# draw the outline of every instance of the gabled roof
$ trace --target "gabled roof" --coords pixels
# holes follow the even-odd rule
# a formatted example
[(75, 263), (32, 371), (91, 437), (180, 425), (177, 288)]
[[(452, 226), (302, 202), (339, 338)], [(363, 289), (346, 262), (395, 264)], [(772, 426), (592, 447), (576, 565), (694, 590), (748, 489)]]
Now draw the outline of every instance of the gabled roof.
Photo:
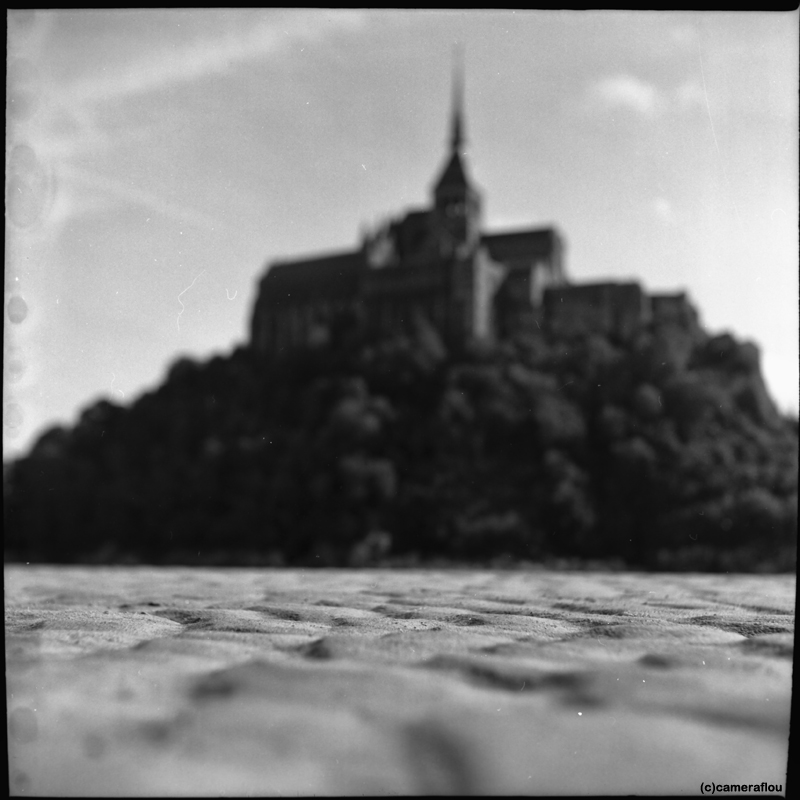
[(361, 250), (357, 250), (309, 259), (273, 264), (261, 282), (262, 296), (267, 304), (273, 306), (314, 299), (343, 300), (354, 298), (358, 291), (360, 275), (365, 266), (364, 256)]
[(487, 248), (493, 260), (502, 262), (531, 258), (542, 258), (550, 256), (554, 248), (560, 244), (560, 236), (554, 228), (530, 229), (497, 234), (483, 235), (480, 243)]

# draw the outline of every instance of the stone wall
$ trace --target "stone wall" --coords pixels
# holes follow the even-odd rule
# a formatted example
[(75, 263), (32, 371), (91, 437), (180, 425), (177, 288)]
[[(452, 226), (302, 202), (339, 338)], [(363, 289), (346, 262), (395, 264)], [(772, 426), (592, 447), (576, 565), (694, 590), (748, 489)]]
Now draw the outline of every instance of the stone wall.
[(602, 283), (546, 288), (543, 295), (544, 317), (548, 330), (558, 336), (570, 337), (592, 332), (596, 332), (626, 340), (650, 321), (651, 313), (649, 300), (638, 283)]
[(693, 331), (700, 328), (698, 313), (689, 300), (685, 292), (671, 294), (659, 294), (651, 296), (651, 305), (653, 322), (657, 325), (669, 324), (678, 326), (689, 331)]

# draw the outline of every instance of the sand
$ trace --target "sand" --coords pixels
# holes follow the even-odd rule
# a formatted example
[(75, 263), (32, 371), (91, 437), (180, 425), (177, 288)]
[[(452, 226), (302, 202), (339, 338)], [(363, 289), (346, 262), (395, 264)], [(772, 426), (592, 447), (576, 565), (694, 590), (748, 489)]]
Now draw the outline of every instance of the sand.
[(13, 566), (5, 568), (6, 651), (10, 786), (16, 796), (439, 794), (700, 794), (701, 783), (786, 785), (795, 595), (795, 577), (470, 570), (426, 571)]

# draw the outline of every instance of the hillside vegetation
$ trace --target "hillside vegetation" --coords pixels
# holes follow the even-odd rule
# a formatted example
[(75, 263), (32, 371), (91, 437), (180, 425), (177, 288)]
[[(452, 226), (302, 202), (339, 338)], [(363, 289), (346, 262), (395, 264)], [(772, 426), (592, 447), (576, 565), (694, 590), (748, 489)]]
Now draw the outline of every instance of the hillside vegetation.
[(341, 330), (328, 345), (268, 361), (243, 348), (201, 364), (184, 358), (173, 365), (163, 385), (124, 408), (104, 400), (87, 409), (73, 429), (52, 428), (39, 439), (29, 455), (5, 467), (6, 557), (30, 561), (344, 565), (425, 563), (434, 559), (478, 563), (589, 559), (654, 569), (794, 570), (796, 556), (798, 424), (779, 415), (764, 389), (756, 347), (727, 335), (711, 336), (690, 323), (651, 326), (626, 343), (593, 333), (562, 341), (535, 330), (493, 346), (475, 346), (466, 353), (448, 354), (434, 330), (420, 321), (412, 334), (376, 342)]

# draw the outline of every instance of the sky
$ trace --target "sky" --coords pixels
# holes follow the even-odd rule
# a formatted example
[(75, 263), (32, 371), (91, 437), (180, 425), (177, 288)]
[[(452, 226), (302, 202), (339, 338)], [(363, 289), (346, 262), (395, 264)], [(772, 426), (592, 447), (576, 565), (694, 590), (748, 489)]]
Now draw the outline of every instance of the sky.
[(231, 10), (8, 11), (6, 243), (3, 408), (4, 459), (26, 452), (47, 427), (74, 424), (82, 411), (102, 397), (125, 405), (160, 384), (175, 359), (227, 353), (247, 339), (257, 281), (271, 260), (354, 248), (365, 231), (411, 207), (425, 207), (447, 154), (454, 45), (463, 45), (465, 69), (465, 130), (469, 173), (482, 192), (485, 228), (490, 231), (555, 224), (567, 241), (566, 266), (571, 281), (639, 280), (647, 291), (688, 292), (706, 328), (758, 343), (766, 382), (781, 411), (798, 413), (798, 12), (490, 12)]

